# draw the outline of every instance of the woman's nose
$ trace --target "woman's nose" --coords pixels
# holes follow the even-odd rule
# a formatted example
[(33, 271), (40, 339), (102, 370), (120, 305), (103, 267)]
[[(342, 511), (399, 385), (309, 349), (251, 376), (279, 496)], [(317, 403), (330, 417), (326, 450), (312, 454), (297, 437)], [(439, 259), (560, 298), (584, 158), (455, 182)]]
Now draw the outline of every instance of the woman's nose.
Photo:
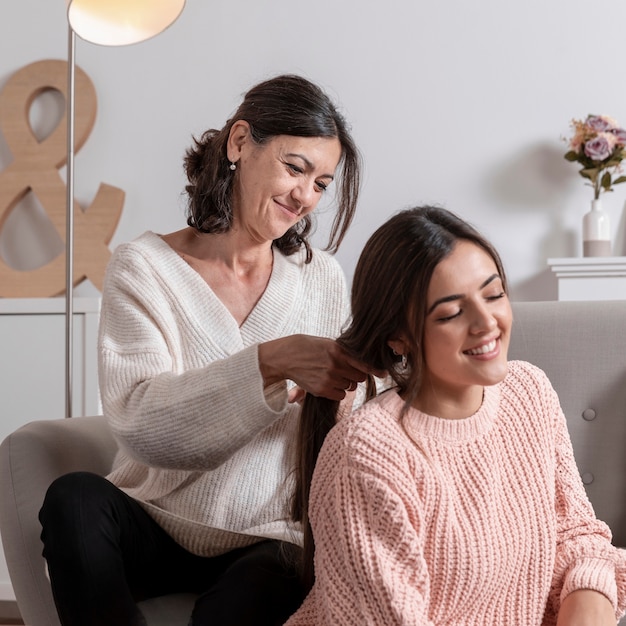
[(483, 303), (475, 307), (472, 319), (471, 330), (476, 333), (483, 333), (492, 330), (497, 327), (497, 321), (492, 311), (489, 310)]
[(299, 204), (302, 209), (308, 209), (315, 205), (315, 194), (314, 183), (310, 183), (307, 181), (302, 181), (296, 185), (292, 191), (292, 196)]

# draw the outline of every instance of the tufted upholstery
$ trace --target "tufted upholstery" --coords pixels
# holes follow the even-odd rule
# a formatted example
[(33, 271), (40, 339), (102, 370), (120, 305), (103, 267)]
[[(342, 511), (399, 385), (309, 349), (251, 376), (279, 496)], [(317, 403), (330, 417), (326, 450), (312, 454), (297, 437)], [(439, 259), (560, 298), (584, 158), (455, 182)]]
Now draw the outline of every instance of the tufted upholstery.
[[(560, 398), (561, 405), (566, 416), (578, 467), (597, 516), (611, 527), (614, 544), (626, 548), (626, 419), (626, 301), (514, 302), (514, 325), (509, 358), (529, 361), (540, 367), (547, 373)], [(620, 622), (620, 626), (626, 626), (626, 616)]]
[(514, 303), (514, 330), (509, 354), (511, 358), (527, 360), (542, 368), (546, 372), (558, 394), (567, 419), (577, 462), (590, 499), (598, 516), (611, 526), (616, 545), (626, 547), (626, 422), (626, 301)]

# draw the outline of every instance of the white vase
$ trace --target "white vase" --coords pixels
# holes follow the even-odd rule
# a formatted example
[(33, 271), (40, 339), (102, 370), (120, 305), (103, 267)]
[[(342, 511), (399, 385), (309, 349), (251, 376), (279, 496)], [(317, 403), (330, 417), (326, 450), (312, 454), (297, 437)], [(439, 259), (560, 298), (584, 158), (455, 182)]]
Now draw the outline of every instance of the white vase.
[(610, 223), (608, 214), (603, 210), (601, 200), (597, 199), (592, 201), (590, 211), (583, 216), (583, 257), (592, 257), (611, 256), (611, 242)]

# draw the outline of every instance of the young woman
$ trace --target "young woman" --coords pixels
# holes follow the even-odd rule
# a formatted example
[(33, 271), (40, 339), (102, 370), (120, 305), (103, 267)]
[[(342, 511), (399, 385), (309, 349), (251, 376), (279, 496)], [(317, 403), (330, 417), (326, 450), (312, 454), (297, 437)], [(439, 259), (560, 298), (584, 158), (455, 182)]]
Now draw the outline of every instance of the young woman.
[(302, 390), (337, 400), (364, 378), (367, 369), (333, 341), (347, 319), (349, 306), (342, 270), (329, 253), (312, 249), (308, 241), (313, 209), (336, 178), (338, 207), (328, 249), (335, 251), (354, 216), (359, 186), (360, 158), (342, 115), (320, 88), (300, 76), (278, 76), (254, 86), (222, 129), (204, 132), (185, 156), (189, 202), (188, 227), (163, 236), (150, 231), (115, 250), (105, 279), (100, 326), (100, 384), (104, 412), (121, 449), (108, 479), (82, 473), (63, 476), (49, 488), (41, 513), (42, 537), (56, 605), (63, 626), (124, 626), (144, 623), (136, 601), (181, 590), (200, 593), (190, 623), (194, 626), (280, 625), (300, 604), (304, 594), (292, 567), (302, 539), (289, 519), (299, 406), (293, 402)]
[[(364, 249), (356, 269), (352, 292), (352, 322), (338, 342), (369, 367), (388, 371), (394, 386), (337, 423), (325, 440), (315, 467), (307, 512), (308, 483), (320, 443), (335, 420), (337, 403), (307, 396), (303, 407), (301, 445), (304, 450), (294, 514), (306, 523), (310, 516), (314, 545), (314, 585), (300, 610), (287, 622), (288, 626), (345, 625), (501, 626), (506, 625), (613, 626), (626, 606), (626, 554), (612, 546), (609, 528), (595, 518), (576, 467), (564, 417), (556, 395), (544, 373), (527, 362), (507, 362), (512, 316), (502, 262), (493, 247), (472, 227), (445, 209), (426, 207), (400, 212), (375, 232)], [(308, 582), (313, 580), (310, 540), (307, 547)]]

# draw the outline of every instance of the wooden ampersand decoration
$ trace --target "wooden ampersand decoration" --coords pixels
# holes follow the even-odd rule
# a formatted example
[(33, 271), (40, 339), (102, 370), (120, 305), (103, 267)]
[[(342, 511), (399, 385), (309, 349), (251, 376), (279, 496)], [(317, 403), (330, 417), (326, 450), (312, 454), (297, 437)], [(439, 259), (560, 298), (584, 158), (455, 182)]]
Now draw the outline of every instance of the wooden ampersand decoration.
[[(66, 233), (66, 186), (58, 171), (67, 161), (67, 115), (63, 117), (50, 135), (41, 141), (36, 138), (29, 121), (30, 108), (36, 97), (46, 90), (57, 90), (67, 99), (67, 61), (45, 60), (27, 65), (12, 76), (0, 93), (0, 127), (13, 156), (13, 161), (0, 175), (0, 231), (13, 208), (31, 191), (36, 195), (59, 236), (65, 243)], [(106, 266), (111, 255), (108, 247), (119, 221), (124, 202), (124, 190), (102, 183), (92, 203), (84, 212), (74, 200), (74, 286), (87, 278), (101, 291)], [(63, 294), (66, 288), (65, 252), (46, 265), (33, 270), (23, 271), (11, 268), (0, 257), (0, 297), (45, 297)], [(95, 123), (97, 104), (95, 87), (83, 69), (75, 68), (75, 153), (83, 146)]]

